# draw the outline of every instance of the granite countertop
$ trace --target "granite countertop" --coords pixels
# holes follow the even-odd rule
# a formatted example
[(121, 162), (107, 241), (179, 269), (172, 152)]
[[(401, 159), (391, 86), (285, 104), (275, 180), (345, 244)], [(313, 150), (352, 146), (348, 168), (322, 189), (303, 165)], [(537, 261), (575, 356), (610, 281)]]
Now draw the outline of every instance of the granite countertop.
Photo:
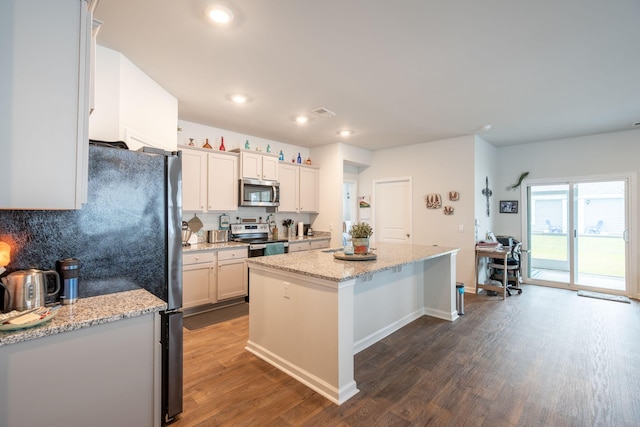
[(377, 243), (372, 245), (372, 250), (377, 256), (377, 260), (365, 261), (347, 261), (335, 259), (332, 252), (342, 251), (342, 248), (322, 249), (248, 259), (249, 266), (257, 265), (338, 282), (349, 280), (377, 272), (390, 269), (404, 265), (458, 252), (459, 248), (386, 243)]
[(214, 250), (235, 248), (242, 247), (248, 247), (250, 244), (244, 243), (230, 241), (232, 242), (210, 243), (205, 242), (196, 244), (192, 244), (189, 246), (183, 246), (182, 249), (183, 253), (186, 252), (204, 251), (209, 250)]
[[(205, 243), (191, 244), (190, 246), (182, 248), (183, 253), (188, 252), (225, 249), (241, 247), (249, 247), (248, 243), (229, 241), (231, 242), (211, 243), (203, 242)], [(294, 237), (288, 241), (292, 242), (316, 241), (321, 240), (331, 239), (331, 232), (315, 232), (313, 236), (308, 236)]]
[(61, 306), (56, 314), (51, 320), (36, 327), (11, 331), (0, 331), (0, 346), (23, 342), (43, 337), (117, 321), (126, 318), (135, 317), (164, 310), (168, 306), (165, 302), (143, 289), (138, 289), (104, 295), (78, 299), (75, 304)]

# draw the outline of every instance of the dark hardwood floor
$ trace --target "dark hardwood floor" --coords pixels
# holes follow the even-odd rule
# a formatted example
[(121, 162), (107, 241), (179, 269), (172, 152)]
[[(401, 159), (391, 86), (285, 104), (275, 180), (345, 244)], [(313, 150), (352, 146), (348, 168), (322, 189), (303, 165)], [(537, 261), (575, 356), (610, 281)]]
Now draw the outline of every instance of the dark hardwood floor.
[(248, 334), (248, 316), (192, 331), (185, 330), (185, 352), (184, 412), (172, 426), (179, 427), (203, 426), (624, 426), (640, 426), (640, 306), (636, 300), (630, 304), (580, 297), (573, 291), (525, 285), (523, 294), (506, 298), (466, 294), (466, 314), (453, 323), (424, 316), (355, 356), (355, 375), (360, 392), (341, 406), (336, 405), (244, 350)]

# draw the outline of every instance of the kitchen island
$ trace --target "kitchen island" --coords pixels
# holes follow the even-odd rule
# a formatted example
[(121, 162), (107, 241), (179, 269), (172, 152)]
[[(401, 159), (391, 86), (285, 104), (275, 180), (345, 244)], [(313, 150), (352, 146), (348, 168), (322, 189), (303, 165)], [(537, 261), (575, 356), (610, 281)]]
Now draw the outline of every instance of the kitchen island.
[(160, 406), (161, 400), (161, 387), (160, 312), (168, 307), (165, 302), (143, 289), (127, 291), (80, 299), (73, 305), (62, 306), (51, 320), (33, 328), (0, 332), (0, 427), (56, 425), (75, 426), (160, 426), (162, 422)]
[(375, 247), (376, 261), (346, 261), (335, 259), (333, 255), (336, 250), (317, 250), (291, 254), (248, 259), (251, 293), (249, 337), (246, 349), (338, 404), (342, 404), (358, 392), (354, 376), (354, 355), (364, 349), (423, 315), (427, 315), (453, 321), (458, 317), (455, 307), (455, 271), (457, 248), (379, 243)]

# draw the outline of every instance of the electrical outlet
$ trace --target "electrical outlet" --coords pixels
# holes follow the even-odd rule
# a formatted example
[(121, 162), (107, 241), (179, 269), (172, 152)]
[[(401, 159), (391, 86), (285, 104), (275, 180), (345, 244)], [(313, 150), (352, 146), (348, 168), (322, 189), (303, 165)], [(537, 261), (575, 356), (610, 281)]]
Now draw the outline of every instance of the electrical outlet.
[(288, 282), (284, 282), (283, 293), (283, 297), (286, 299), (290, 299), (289, 290), (290, 292), (290, 285)]
[(459, 232), (462, 233), (464, 232), (464, 224), (459, 224)]

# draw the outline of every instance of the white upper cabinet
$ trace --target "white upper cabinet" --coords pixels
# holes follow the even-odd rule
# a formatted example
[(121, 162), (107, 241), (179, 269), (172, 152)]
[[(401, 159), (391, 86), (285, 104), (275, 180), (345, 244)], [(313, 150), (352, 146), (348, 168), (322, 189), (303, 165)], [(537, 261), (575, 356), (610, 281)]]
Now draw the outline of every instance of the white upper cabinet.
[(0, 8), (0, 106), (0, 209), (79, 209), (86, 198), (88, 151), (89, 82), (92, 17), (87, 0), (1, 0)]
[(208, 178), (207, 207), (208, 211), (236, 211), (238, 207), (238, 181), (237, 177), (238, 163), (238, 156), (218, 153), (208, 153)]
[(264, 180), (273, 180), (277, 181), (279, 176), (278, 172), (279, 165), (278, 156), (274, 154), (240, 150), (236, 149), (234, 152), (240, 152), (241, 158), (240, 157), (241, 178)]
[(181, 147), (182, 153), (182, 199), (184, 212), (237, 211), (238, 207), (238, 155), (233, 153), (213, 152), (207, 149)]
[[(95, 109), (90, 118), (89, 138), (94, 140), (115, 141), (125, 141), (130, 149), (135, 150), (145, 146), (149, 146), (172, 151), (177, 149), (178, 100), (158, 84), (119, 52), (98, 45), (96, 49), (95, 86)], [(110, 22), (103, 22), (103, 27), (108, 27)]]
[(278, 209), (279, 212), (298, 212), (296, 213), (309, 212), (313, 213), (319, 211), (319, 183), (318, 179), (319, 173), (317, 168), (306, 166), (299, 166), (282, 163), (279, 170), (280, 180), (280, 205)]
[(300, 199), (299, 208), (300, 212), (319, 212), (319, 174), (318, 169), (300, 166), (300, 170), (299, 201)]
[(182, 149), (182, 204), (183, 211), (203, 212), (206, 210), (207, 198), (207, 153), (199, 151)]
[(284, 163), (279, 166), (280, 188), (280, 204), (278, 208), (278, 212), (297, 212), (299, 204), (299, 172), (300, 168), (297, 166)]

